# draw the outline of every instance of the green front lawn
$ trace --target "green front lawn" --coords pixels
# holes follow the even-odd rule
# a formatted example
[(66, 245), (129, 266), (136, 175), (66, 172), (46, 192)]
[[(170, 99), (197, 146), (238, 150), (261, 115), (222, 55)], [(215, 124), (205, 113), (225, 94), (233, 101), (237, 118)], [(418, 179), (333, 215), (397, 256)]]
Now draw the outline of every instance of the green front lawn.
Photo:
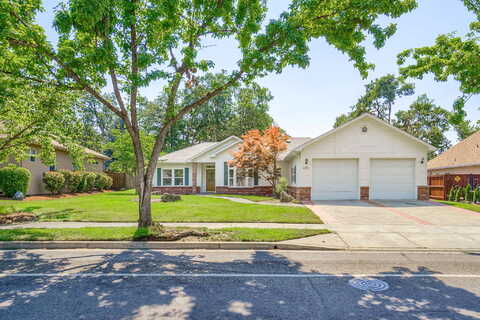
[(463, 203), (461, 202), (450, 201), (434, 200), (434, 201), (445, 204), (468, 210), (476, 212), (480, 212), (480, 205), (476, 204)]
[[(34, 228), (28, 229), (16, 229), (0, 230), (0, 241), (75, 241), (126, 241), (137, 240), (149, 235), (149, 229), (138, 229), (134, 227), (110, 227), (106, 228), (100, 227), (94, 227), (90, 228), (79, 228), (47, 229)], [(201, 241), (249, 241), (266, 242), (281, 241), (300, 238), (329, 233), (328, 230), (277, 229), (232, 228), (216, 229), (209, 230), (202, 228), (196, 228), (195, 230), (202, 231), (206, 231), (210, 234), (208, 237), (199, 239)]]
[[(322, 223), (320, 219), (306, 207), (300, 207), (237, 203), (227, 199), (223, 199), (192, 195), (184, 195), (181, 201), (169, 203), (157, 202), (152, 202), (152, 214), (155, 221), (164, 222), (266, 222), (289, 223)], [(16, 210), (38, 213), (42, 221), (67, 221), (134, 222), (138, 220), (138, 202), (134, 201), (137, 197), (132, 191), (123, 191), (119, 192), (110, 192), (77, 197), (43, 200), (26, 201), (0, 200), (0, 206), (15, 206)], [(153, 198), (158, 199), (159, 195)]]
[(212, 196), (220, 197), (224, 197), (237, 198), (246, 199), (254, 202), (271, 201), (275, 200), (275, 198), (271, 197), (264, 196), (248, 195), (238, 195), (220, 194), (215, 194)]

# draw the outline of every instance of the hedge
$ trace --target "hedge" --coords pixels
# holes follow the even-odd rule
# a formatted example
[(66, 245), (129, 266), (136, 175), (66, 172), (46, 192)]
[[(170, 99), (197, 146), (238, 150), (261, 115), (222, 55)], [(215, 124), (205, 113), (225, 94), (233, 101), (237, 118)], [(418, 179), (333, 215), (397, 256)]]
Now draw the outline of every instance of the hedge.
[[(64, 191), (69, 193), (84, 192), (90, 192), (96, 189), (100, 191), (111, 188), (113, 181), (108, 175), (101, 173), (78, 171), (73, 171), (62, 169), (55, 172), (44, 173), (44, 182), (46, 189), (53, 193), (57, 193)], [(52, 186), (54, 178), (56, 182)], [(60, 183), (63, 177), (63, 181), (60, 185)], [(48, 176), (46, 181), (45, 176)], [(61, 185), (59, 189), (57, 188)]]
[(21, 191), (24, 195), (27, 193), (31, 177), (31, 174), (29, 170), (24, 168), (13, 166), (15, 165), (10, 165), (1, 169), (0, 170), (0, 188), (7, 197), (13, 197), (17, 191)]
[(63, 188), (64, 188), (65, 180), (64, 175), (61, 173), (53, 171), (49, 171), (51, 172), (44, 172), (43, 175), (43, 183), (45, 184), (45, 188), (49, 191), (54, 194), (60, 194)]
[(101, 173), (97, 173), (96, 175), (95, 184), (95, 188), (101, 191), (107, 189), (111, 188), (111, 187), (113, 183), (113, 179), (109, 176), (107, 174)]

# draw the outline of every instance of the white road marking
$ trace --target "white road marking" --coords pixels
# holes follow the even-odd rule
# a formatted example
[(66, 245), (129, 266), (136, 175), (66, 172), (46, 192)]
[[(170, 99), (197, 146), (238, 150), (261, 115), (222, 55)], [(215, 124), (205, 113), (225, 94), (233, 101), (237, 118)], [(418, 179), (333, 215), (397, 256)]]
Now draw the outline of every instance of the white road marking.
[(232, 273), (225, 274), (213, 273), (209, 274), (187, 273), (172, 274), (152, 273), (0, 273), (0, 278), (3, 277), (158, 277), (169, 278), (190, 277), (197, 278), (222, 277), (245, 278), (257, 277), (258, 278), (345, 278), (368, 277), (387, 278), (385, 277), (402, 278), (423, 278), (427, 277), (444, 278), (480, 278), (480, 275), (456, 274), (230, 274)]

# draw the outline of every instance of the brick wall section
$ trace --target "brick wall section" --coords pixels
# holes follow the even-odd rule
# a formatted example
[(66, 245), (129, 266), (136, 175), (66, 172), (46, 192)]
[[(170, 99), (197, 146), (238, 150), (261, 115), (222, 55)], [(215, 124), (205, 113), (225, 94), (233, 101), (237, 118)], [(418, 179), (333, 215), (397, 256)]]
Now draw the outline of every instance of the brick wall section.
[(296, 199), (300, 201), (311, 201), (311, 188), (309, 187), (298, 187), (288, 186), (287, 190), (287, 194), (288, 193)]
[(177, 187), (153, 187), (153, 193), (156, 194), (162, 194), (166, 193), (175, 194), (190, 194), (199, 193), (200, 191), (200, 187), (185, 186), (181, 187), (179, 186)]
[(216, 186), (216, 193), (220, 194), (224, 194), (247, 195), (271, 196), (273, 195), (273, 190), (271, 186), (266, 186), (244, 187), (236, 187)]
[(197, 163), (193, 163), (192, 166), (192, 185), (193, 187), (197, 187)]
[(429, 187), (427, 186), (417, 186), (417, 199), (420, 200), (429, 200)]
[(367, 186), (361, 186), (360, 189), (360, 196), (361, 200), (369, 200), (369, 187)]

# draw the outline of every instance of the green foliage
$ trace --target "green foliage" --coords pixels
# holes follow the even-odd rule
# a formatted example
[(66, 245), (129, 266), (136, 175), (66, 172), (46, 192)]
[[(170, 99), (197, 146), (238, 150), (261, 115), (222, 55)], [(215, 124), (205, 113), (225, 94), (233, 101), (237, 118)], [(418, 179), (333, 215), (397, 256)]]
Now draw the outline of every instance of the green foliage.
[[(107, 148), (112, 150), (112, 158), (113, 160), (110, 164), (108, 170), (115, 172), (120, 172), (134, 174), (137, 168), (135, 153), (131, 138), (127, 132), (123, 130), (113, 130), (112, 133), (114, 137), (114, 141), (106, 145)], [(141, 131), (140, 134), (140, 140), (142, 144), (143, 151), (145, 155), (151, 154), (155, 140), (154, 136)]]
[(462, 187), (457, 187), (455, 193), (455, 201), (457, 201), (457, 202), (461, 200), (463, 195), (463, 191)]
[(80, 184), (80, 188), (79, 192), (90, 192), (94, 190), (96, 178), (96, 173), (92, 172), (82, 172), (82, 180)]
[(465, 0), (463, 1), (467, 8), (475, 13), (478, 21), (471, 23), (470, 27), (471, 31), (464, 37), (460, 37), (453, 33), (440, 35), (436, 38), (435, 44), (419, 48), (406, 50), (398, 55), (398, 63), (401, 67), (400, 72), (403, 77), (408, 77), (422, 79), (426, 74), (433, 74), (435, 81), (444, 82), (452, 78), (460, 82), (460, 91), (464, 94), (456, 100), (453, 106), (453, 111), (450, 120), (456, 131), (459, 139), (464, 139), (476, 131), (480, 129), (480, 120), (476, 125), (467, 120), (464, 108), (466, 102), (472, 95), (476, 95), (480, 93), (480, 71), (478, 59), (480, 55), (480, 44), (479, 40), (480, 22), (479, 5), (477, 0)]
[(64, 185), (65, 191), (71, 193), (76, 192), (78, 188), (81, 181), (81, 176), (78, 172), (74, 172), (69, 170), (64, 169), (60, 169), (59, 171), (58, 169), (58, 173), (62, 174), (64, 178)]
[(285, 192), (287, 191), (288, 183), (287, 179), (284, 177), (280, 177), (277, 184), (276, 183), (275, 191), (277, 195), (279, 195), (283, 192)]
[(471, 186), (472, 185), (468, 184), (464, 187), (464, 197), (466, 201), (471, 201), (473, 196), (471, 193)]
[(31, 176), (30, 170), (11, 165), (0, 169), (0, 188), (7, 197), (12, 197), (18, 191), (22, 192), (25, 196), (27, 193)]
[(448, 200), (450, 201), (454, 201), (455, 199), (455, 191), (456, 193), (455, 187), (452, 187), (449, 192), (448, 195)]
[(65, 184), (65, 179), (63, 174), (59, 172), (49, 171), (51, 172), (44, 172), (43, 175), (43, 183), (45, 184), (45, 188), (50, 192), (54, 194), (60, 194)]
[[(260, 86), (253, 81), (251, 84), (234, 86), (227, 89), (199, 107), (173, 125), (166, 138), (164, 150), (170, 152), (201, 142), (221, 141), (230, 136), (240, 136), (253, 129), (263, 130), (272, 125), (274, 119), (268, 114), (269, 108), (269, 103), (273, 98), (269, 90)], [(160, 129), (166, 110), (167, 95), (163, 94), (152, 102), (143, 102), (140, 117), (142, 127), (146, 132), (155, 133)], [(227, 80), (228, 76), (224, 73), (213, 74), (209, 73), (197, 79), (196, 86), (191, 88), (184, 88), (179, 94), (179, 101), (183, 104), (199, 99), (215, 84)]]
[(480, 190), (478, 187), (473, 190), (472, 201), (474, 203), (476, 203), (480, 201)]
[[(393, 123), (393, 125), (432, 145), (438, 149), (437, 154), (445, 151), (450, 148), (451, 144), (445, 134), (450, 128), (449, 117), (450, 113), (445, 109), (435, 105), (433, 100), (429, 99), (426, 95), (421, 95), (410, 105), (408, 110), (403, 110), (399, 111), (395, 114), (396, 118)], [(436, 154), (432, 153), (428, 157), (431, 158)]]
[(365, 92), (363, 96), (361, 96), (355, 105), (351, 107), (352, 111), (347, 114), (340, 115), (336, 120), (334, 127), (337, 127), (359, 116), (364, 113), (369, 113), (374, 115), (381, 119), (390, 122), (391, 120), (392, 107), (396, 100), (404, 96), (408, 96), (414, 94), (414, 85), (410, 83), (406, 83), (401, 79), (395, 77), (394, 75), (389, 74), (374, 80), (365, 86)]
[(104, 173), (96, 173), (95, 186), (96, 189), (100, 191), (111, 188), (113, 181), (111, 177)]

